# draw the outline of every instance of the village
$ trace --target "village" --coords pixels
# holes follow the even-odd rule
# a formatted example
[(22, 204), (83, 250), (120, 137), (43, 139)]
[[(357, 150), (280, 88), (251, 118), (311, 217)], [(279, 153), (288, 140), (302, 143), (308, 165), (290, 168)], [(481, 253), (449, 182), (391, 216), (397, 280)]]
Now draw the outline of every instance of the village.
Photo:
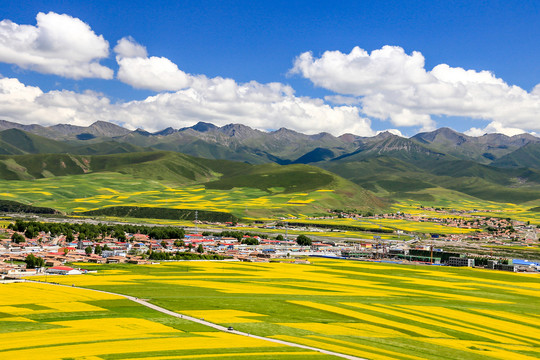
[[(400, 219), (447, 224), (453, 226), (466, 226), (480, 230), (474, 233), (449, 235), (408, 233), (397, 230), (398, 234), (403, 234), (403, 240), (384, 240), (378, 235), (363, 239), (357, 239), (323, 236), (323, 230), (314, 226), (294, 226), (284, 223), (260, 226), (261, 233), (267, 228), (282, 230), (284, 234), (254, 234), (247, 232), (225, 232), (218, 233), (215, 228), (204, 229), (205, 223), (198, 220), (195, 228), (181, 237), (169, 239), (164, 238), (158, 239), (150, 235), (136, 232), (119, 234), (118, 230), (108, 235), (90, 239), (84, 234), (75, 233), (68, 235), (43, 232), (28, 233), (16, 231), (8, 227), (0, 229), (0, 277), (17, 277), (35, 274), (72, 274), (85, 272), (66, 265), (76, 263), (115, 264), (121, 263), (136, 264), (150, 264), (156, 261), (171, 260), (189, 260), (222, 259), (253, 262), (286, 261), (302, 263), (309, 262), (309, 256), (316, 256), (374, 261), (395, 261), (401, 263), (414, 263), (457, 266), (473, 266), (510, 271), (540, 271), (540, 251), (535, 259), (508, 258), (513, 255), (511, 249), (537, 248), (540, 229), (533, 225), (508, 219), (479, 217), (473, 220), (437, 218), (422, 218), (399, 213), (371, 217), (374, 221), (379, 218)], [(322, 236), (311, 236), (315, 239), (300, 235), (286, 235), (289, 230), (303, 231), (311, 233), (319, 232)], [(341, 212), (338, 217), (353, 217), (358, 215)], [(505, 252), (492, 250), (505, 247)], [(28, 267), (28, 256), (32, 261)], [(488, 253), (486, 246), (492, 246)], [(40, 259), (36, 264), (32, 259)]]

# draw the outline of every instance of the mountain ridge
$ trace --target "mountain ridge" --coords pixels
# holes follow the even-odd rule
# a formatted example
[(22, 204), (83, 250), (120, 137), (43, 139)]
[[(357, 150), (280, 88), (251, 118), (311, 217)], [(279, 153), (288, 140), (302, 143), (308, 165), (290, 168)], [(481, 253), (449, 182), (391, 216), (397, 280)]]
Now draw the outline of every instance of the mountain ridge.
[[(347, 159), (352, 160), (368, 156), (375, 156), (392, 153), (401, 158), (407, 157), (421, 159), (425, 156), (454, 158), (473, 161), (483, 164), (505, 167), (508, 162), (496, 160), (515, 152), (512, 164), (519, 164), (520, 160), (514, 157), (526, 156), (530, 158), (530, 154), (526, 155), (516, 151), (529, 144), (540, 144), (540, 139), (530, 134), (522, 134), (511, 136), (500, 134), (488, 134), (478, 137), (472, 137), (446, 127), (429, 132), (421, 132), (409, 138), (402, 137), (386, 131), (371, 137), (347, 134), (337, 137), (325, 132), (309, 135), (285, 128), (267, 132), (261, 131), (242, 124), (228, 124), (220, 127), (208, 122), (198, 122), (192, 126), (176, 129), (171, 127), (152, 133), (140, 128), (132, 131), (110, 122), (98, 121), (87, 127), (67, 124), (58, 124), (47, 127), (39, 125), (25, 125), (0, 119), (0, 132), (15, 129), (46, 138), (43, 142), (49, 141), (50, 152), (67, 152), (58, 150), (62, 145), (53, 146), (51, 141), (59, 141), (67, 143), (74, 147), (89, 143), (102, 143), (113, 141), (137, 147), (132, 150), (139, 152), (142, 148), (181, 152), (189, 155), (248, 162), (252, 164), (274, 162), (281, 164), (294, 163), (312, 163)], [(18, 145), (4, 141), (0, 145), (0, 154), (20, 154), (36, 152), (28, 149), (20, 149)], [(532, 159), (523, 163), (531, 167)], [(124, 151), (128, 151), (128, 146), (124, 146)]]

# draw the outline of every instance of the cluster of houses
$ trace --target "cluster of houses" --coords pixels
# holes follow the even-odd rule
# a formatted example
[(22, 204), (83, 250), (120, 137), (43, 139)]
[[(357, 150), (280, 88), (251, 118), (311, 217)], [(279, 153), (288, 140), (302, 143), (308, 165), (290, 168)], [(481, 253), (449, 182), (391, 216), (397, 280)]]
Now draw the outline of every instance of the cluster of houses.
[[(403, 254), (409, 249), (423, 249), (421, 244), (416, 245), (414, 241), (381, 241), (379, 236), (374, 236), (373, 240), (350, 242), (338, 242), (334, 241), (314, 242), (309, 246), (300, 246), (292, 239), (267, 239), (254, 236), (259, 245), (246, 245), (236, 238), (211, 235), (203, 235), (198, 233), (188, 234), (182, 239), (155, 240), (143, 234), (127, 234), (127, 240), (123, 241), (110, 237), (94, 240), (79, 240), (76, 234), (73, 241), (69, 241), (62, 235), (54, 237), (45, 233), (40, 233), (34, 238), (18, 243), (10, 241), (14, 231), (3, 227), (0, 231), (0, 276), (28, 275), (45, 271), (52, 274), (77, 273), (78, 269), (66, 268), (65, 263), (119, 263), (146, 264), (150, 263), (148, 254), (152, 252), (168, 252), (174, 254), (178, 252), (198, 252), (202, 254), (218, 254), (227, 258), (243, 261), (270, 261), (277, 258), (296, 258), (308, 256), (351, 257), (360, 257), (366, 259), (379, 259), (405, 249)], [(474, 221), (474, 226), (491, 226), (498, 229), (512, 227), (515, 234), (527, 233), (524, 244), (538, 243), (538, 229), (533, 226), (504, 219), (484, 218), (484, 222)], [(445, 240), (453, 241), (474, 240), (503, 244), (505, 240), (492, 232), (480, 232), (473, 235), (448, 235)], [(43, 259), (45, 267), (41, 269), (26, 269), (24, 263), (28, 253)], [(464, 266), (472, 266), (473, 262), (456, 259), (447, 265)], [(383, 216), (388, 217), (414, 220), (414, 216), (403, 214), (390, 214)]]
[[(95, 240), (78, 240), (76, 234), (74, 241), (68, 242), (64, 236), (52, 237), (48, 234), (42, 232), (32, 239), (27, 239), (21, 243), (15, 243), (10, 239), (14, 232), (10, 229), (0, 229), (0, 234), (4, 233), (4, 239), (0, 239), (0, 275), (30, 275), (45, 272), (57, 274), (66, 272), (64, 264), (85, 262), (102, 264), (107, 263), (149, 264), (148, 253), (153, 251), (174, 253), (181, 252), (200, 252), (204, 254), (218, 254), (228, 258), (243, 261), (268, 261), (275, 258), (288, 257), (292, 255), (329, 254), (339, 254), (339, 250), (330, 244), (315, 241), (311, 246), (300, 246), (293, 240), (285, 240), (265, 239), (258, 236), (250, 237), (258, 241), (259, 245), (246, 245), (236, 238), (197, 234), (188, 234), (182, 239), (170, 239), (160, 240), (152, 239), (143, 234), (127, 234), (127, 241), (120, 241), (111, 237)], [(29, 253), (44, 260), (45, 269), (25, 269), (23, 264)], [(69, 274), (75, 273), (77, 269), (71, 269)], [(100, 249), (99, 253), (95, 253), (98, 245)], [(329, 253), (328, 248), (333, 248)]]
[[(389, 219), (431, 223), (456, 228), (476, 230), (478, 231), (472, 235), (469, 233), (446, 235), (447, 240), (454, 241), (479, 240), (500, 244), (511, 241), (518, 246), (525, 246), (537, 243), (540, 237), (540, 228), (527, 222), (498, 217), (493, 217), (481, 215), (474, 215), (477, 211), (450, 210), (435, 208), (420, 208), (426, 213), (414, 213), (414, 214), (402, 212), (374, 215), (366, 218), (376, 221), (378, 219)], [(341, 212), (334, 214), (340, 217), (347, 218), (362, 218), (360, 214)], [(439, 212), (440, 216), (425, 215)], [(483, 210), (482, 213), (489, 213), (489, 210)], [(330, 219), (333, 217), (327, 217), (324, 219)]]

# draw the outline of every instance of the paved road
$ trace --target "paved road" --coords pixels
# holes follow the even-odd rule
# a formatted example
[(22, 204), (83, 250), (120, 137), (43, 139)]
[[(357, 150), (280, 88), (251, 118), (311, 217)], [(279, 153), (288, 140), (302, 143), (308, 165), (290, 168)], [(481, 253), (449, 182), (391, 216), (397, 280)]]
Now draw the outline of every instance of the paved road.
[[(366, 359), (349, 355), (318, 348), (276, 339), (265, 337), (255, 335), (235, 330), (229, 330), (225, 327), (202, 319), (197, 318), (174, 312), (164, 308), (148, 302), (148, 301), (133, 296), (98, 290), (79, 287), (75, 287), (77, 288), (91, 291), (95, 291), (108, 294), (120, 296), (162, 313), (179, 318), (194, 322), (225, 332), (242, 336), (246, 336), (257, 339), (294, 347), (310, 350), (350, 360), (366, 360)], [(46, 283), (28, 280), (25, 281), (29, 282), (33, 282), (58, 286), (74, 287), (66, 285)]]

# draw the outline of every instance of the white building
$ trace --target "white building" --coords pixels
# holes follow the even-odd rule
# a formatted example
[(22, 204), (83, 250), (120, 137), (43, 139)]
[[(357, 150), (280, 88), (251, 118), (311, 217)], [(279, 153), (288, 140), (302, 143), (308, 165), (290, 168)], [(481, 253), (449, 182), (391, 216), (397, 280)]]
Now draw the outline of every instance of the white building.
[(46, 269), (48, 270), (46, 271), (51, 274), (70, 275), (79, 275), (83, 273), (81, 271), (70, 267), (64, 266), (57, 266)]

